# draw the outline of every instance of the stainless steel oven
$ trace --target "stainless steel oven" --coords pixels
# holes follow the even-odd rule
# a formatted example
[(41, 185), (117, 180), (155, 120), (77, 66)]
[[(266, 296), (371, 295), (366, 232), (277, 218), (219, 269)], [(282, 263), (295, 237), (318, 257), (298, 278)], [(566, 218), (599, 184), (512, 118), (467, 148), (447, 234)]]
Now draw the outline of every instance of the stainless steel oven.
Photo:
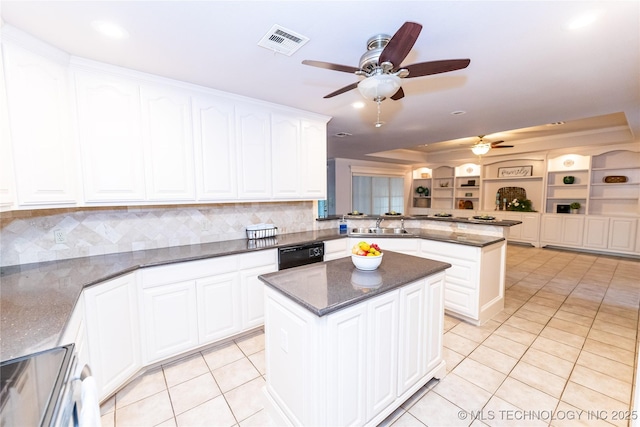
[(324, 242), (314, 242), (305, 244), (295, 245), (279, 248), (278, 259), (278, 269), (281, 270), (310, 264), (323, 261), (324, 253)]
[(24, 427), (37, 426), (73, 427), (100, 426), (100, 413), (95, 382), (87, 365), (79, 366), (74, 351), (74, 344), (63, 346), (2, 362), (0, 366), (0, 423), (1, 427), (18, 426)]

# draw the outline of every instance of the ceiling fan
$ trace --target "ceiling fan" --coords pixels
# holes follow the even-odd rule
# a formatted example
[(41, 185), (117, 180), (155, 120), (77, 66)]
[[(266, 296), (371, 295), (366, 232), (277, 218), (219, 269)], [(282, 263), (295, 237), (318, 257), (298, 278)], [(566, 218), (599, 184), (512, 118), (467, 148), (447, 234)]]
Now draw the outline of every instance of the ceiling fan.
[(479, 140), (471, 147), (471, 149), (475, 155), (482, 155), (487, 153), (490, 149), (497, 148), (513, 148), (513, 145), (499, 145), (506, 141), (498, 141), (488, 142), (483, 139), (485, 135), (478, 135)]
[(303, 64), (331, 70), (352, 73), (366, 78), (358, 82), (354, 82), (323, 97), (330, 98), (357, 88), (365, 98), (379, 103), (389, 97), (394, 100), (398, 100), (404, 97), (404, 92), (401, 86), (401, 79), (418, 77), (448, 72), (466, 68), (470, 64), (470, 59), (457, 59), (433, 61), (412, 64), (401, 67), (402, 62), (410, 52), (420, 33), (423, 25), (413, 22), (405, 22), (392, 37), (385, 34), (379, 34), (370, 38), (367, 43), (367, 50), (360, 59), (359, 67), (348, 66), (319, 61), (309, 60), (302, 61)]

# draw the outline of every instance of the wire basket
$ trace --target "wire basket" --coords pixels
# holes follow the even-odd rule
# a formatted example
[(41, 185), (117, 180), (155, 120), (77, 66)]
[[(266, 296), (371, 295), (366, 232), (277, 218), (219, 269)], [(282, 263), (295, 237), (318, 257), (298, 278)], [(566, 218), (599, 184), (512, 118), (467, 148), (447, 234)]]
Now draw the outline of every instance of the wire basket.
[(248, 226), (246, 229), (247, 238), (251, 240), (257, 239), (261, 239), (265, 238), (274, 237), (277, 235), (277, 227), (267, 224), (257, 224), (259, 225)]

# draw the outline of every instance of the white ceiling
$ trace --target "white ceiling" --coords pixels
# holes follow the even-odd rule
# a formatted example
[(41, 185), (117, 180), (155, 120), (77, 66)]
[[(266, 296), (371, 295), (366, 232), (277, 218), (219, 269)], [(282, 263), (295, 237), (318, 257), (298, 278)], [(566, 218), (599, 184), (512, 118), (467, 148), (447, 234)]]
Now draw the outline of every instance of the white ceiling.
[[(576, 131), (601, 127), (622, 126), (638, 140), (640, 133), (640, 1), (215, 1), (1, 1), (0, 6), (3, 21), (65, 51), (70, 54), (331, 116), (329, 126), (329, 157), (382, 160), (412, 163), (413, 152), (421, 161), (444, 150), (461, 150), (475, 142), (475, 135), (487, 134), (489, 140), (503, 139), (517, 146), (520, 139), (531, 140), (531, 127), (548, 133), (548, 122), (567, 121)], [(310, 59), (357, 67), (368, 38), (381, 32), (391, 35), (407, 20), (423, 24), (421, 35), (403, 64), (445, 59), (471, 58), (468, 69), (402, 81), (406, 97), (399, 101), (385, 100), (380, 107), (385, 126), (375, 129), (376, 104), (370, 101), (359, 111), (350, 104), (363, 99), (356, 89), (327, 100), (323, 96), (360, 79), (354, 75), (302, 65), (301, 60)], [(298, 52), (288, 58), (256, 45), (274, 23), (311, 38)], [(93, 30), (91, 21), (110, 20), (122, 25), (131, 36), (123, 41), (108, 40)], [(589, 26), (573, 30), (567, 28), (572, 20), (593, 13), (596, 20)], [(389, 151), (402, 150), (404, 156), (377, 154)], [(353, 136), (338, 138), (334, 134), (347, 131)], [(450, 114), (457, 110), (467, 111), (461, 115)]]

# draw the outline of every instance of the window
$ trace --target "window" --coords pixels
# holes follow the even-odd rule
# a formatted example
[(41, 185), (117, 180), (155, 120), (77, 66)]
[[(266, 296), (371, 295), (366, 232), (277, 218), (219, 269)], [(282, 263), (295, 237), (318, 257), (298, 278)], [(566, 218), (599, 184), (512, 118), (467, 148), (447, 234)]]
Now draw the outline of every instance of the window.
[(372, 175), (360, 175), (352, 174), (352, 210), (356, 210), (367, 214), (380, 215), (391, 211), (402, 212), (404, 204), (404, 178), (399, 177)]

